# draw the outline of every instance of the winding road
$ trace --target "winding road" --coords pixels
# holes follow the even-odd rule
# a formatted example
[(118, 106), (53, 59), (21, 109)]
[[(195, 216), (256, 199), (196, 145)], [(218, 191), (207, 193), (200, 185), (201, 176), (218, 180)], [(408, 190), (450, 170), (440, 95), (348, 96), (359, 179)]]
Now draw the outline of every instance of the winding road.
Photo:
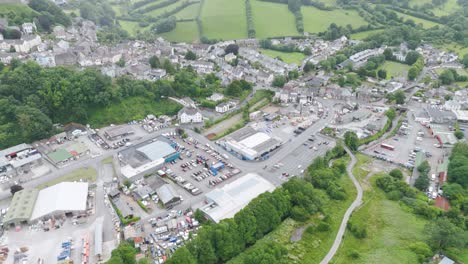
[(341, 243), (350, 217), (353, 211), (362, 204), (363, 191), (358, 181), (353, 174), (352, 170), (356, 163), (356, 158), (352, 152), (346, 147), (345, 148), (346, 151), (351, 158), (351, 162), (347, 165), (347, 172), (357, 190), (357, 196), (356, 198), (347, 210), (343, 218), (339, 229), (334, 242), (328, 253), (320, 263), (321, 264), (325, 264), (329, 263), (336, 253)]

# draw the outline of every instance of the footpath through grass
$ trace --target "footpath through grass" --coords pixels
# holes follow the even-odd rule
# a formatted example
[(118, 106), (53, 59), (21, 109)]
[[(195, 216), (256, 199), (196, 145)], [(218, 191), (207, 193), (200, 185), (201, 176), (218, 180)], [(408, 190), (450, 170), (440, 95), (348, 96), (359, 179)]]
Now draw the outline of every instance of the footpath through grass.
[(80, 181), (80, 180), (84, 182), (95, 182), (97, 178), (97, 173), (95, 169), (93, 168), (85, 167), (87, 168), (81, 168), (71, 172), (63, 176), (47, 182), (39, 185), (36, 188), (40, 190), (57, 184), (63, 182), (71, 182)]
[(114, 103), (107, 107), (92, 109), (89, 114), (88, 123), (95, 127), (100, 127), (107, 126), (110, 124), (121, 124), (133, 120), (143, 119), (147, 114), (162, 115), (164, 114), (169, 115), (175, 115), (182, 107), (181, 105), (168, 99), (164, 100), (156, 101), (143, 97), (130, 97), (124, 99), (117, 103)]
[[(419, 263), (417, 256), (410, 248), (413, 243), (420, 242), (425, 242), (426, 238), (423, 231), (424, 227), (428, 220), (417, 216), (397, 202), (388, 200), (384, 192), (375, 186), (376, 175), (370, 179), (370, 187), (364, 193), (364, 204), (354, 212), (350, 220), (354, 225), (365, 226), (367, 233), (367, 237), (362, 239), (357, 239), (348, 229), (345, 234), (343, 242), (331, 263), (377, 263), (381, 264), (406, 263)], [(364, 155), (357, 155), (358, 161), (354, 169), (355, 176), (359, 178), (361, 183), (365, 173), (361, 168), (364, 164), (368, 164), (372, 160)]]
[[(347, 199), (343, 201), (327, 199), (323, 207), (324, 214), (330, 217), (330, 230), (325, 232), (318, 232), (310, 233), (305, 230), (300, 240), (296, 242), (291, 242), (291, 237), (298, 228), (315, 225), (321, 221), (322, 215), (318, 214), (312, 217), (304, 223), (301, 223), (288, 218), (276, 229), (262, 239), (256, 242), (259, 243), (266, 241), (275, 241), (286, 247), (288, 251), (287, 263), (297, 264), (302, 264), (319, 263), (328, 252), (333, 243), (345, 212), (356, 196), (356, 191), (352, 182), (348, 176), (343, 175), (339, 182), (342, 187), (346, 190), (347, 195)], [(238, 264), (243, 263), (245, 252), (227, 263), (231, 264)], [(342, 158), (349, 163), (349, 157)], [(247, 248), (246, 252), (250, 251)]]

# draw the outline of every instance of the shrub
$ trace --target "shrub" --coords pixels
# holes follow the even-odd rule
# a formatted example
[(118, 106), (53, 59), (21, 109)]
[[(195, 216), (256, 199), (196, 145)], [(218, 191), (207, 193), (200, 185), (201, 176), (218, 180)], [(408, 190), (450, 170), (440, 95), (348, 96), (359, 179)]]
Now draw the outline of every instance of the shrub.
[(317, 231), (322, 232), (329, 231), (330, 229), (330, 225), (328, 223), (321, 221), (323, 222), (320, 222), (316, 229)]

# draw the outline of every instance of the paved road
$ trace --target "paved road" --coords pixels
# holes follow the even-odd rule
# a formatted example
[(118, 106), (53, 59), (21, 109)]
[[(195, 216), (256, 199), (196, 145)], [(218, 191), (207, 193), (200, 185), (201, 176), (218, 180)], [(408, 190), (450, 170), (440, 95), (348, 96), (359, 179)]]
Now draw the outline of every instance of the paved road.
[(353, 153), (346, 147), (345, 148), (346, 151), (351, 158), (351, 162), (347, 165), (347, 172), (357, 190), (357, 196), (356, 198), (347, 210), (343, 218), (339, 229), (334, 242), (331, 248), (320, 264), (325, 264), (329, 263), (336, 253), (341, 243), (350, 217), (353, 211), (362, 204), (362, 200), (363, 192), (362, 188), (357, 180), (353, 175), (352, 170), (356, 163), (356, 159)]

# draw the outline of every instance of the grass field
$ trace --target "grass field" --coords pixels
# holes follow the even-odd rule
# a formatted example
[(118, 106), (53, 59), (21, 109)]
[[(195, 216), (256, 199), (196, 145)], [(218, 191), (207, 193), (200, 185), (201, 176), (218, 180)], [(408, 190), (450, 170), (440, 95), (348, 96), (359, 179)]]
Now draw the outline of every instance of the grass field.
[(381, 69), (385, 69), (387, 72), (387, 79), (391, 79), (393, 77), (406, 77), (407, 75), (408, 69), (409, 71), (410, 66), (405, 64), (391, 61), (387, 61), (379, 68)]
[(144, 28), (140, 27), (138, 22), (131, 21), (119, 20), (119, 23), (122, 29), (126, 30), (130, 35), (134, 36), (139, 31), (144, 31), (144, 30), (149, 27)]
[(37, 186), (38, 189), (44, 189), (44, 188), (52, 186), (62, 182), (69, 182), (80, 181), (95, 182), (97, 177), (97, 173), (95, 169), (86, 167), (87, 168), (81, 168), (63, 176)]
[[(173, 10), (177, 7), (181, 5), (182, 4), (181, 1), (178, 1), (174, 3), (164, 7), (156, 9), (146, 13), (144, 13), (144, 15), (148, 15), (154, 17), (156, 17), (166, 12)], [(143, 9), (145, 8), (143, 7), (142, 7)]]
[(197, 4), (193, 4), (186, 7), (174, 15), (178, 19), (195, 19), (197, 15), (198, 10), (200, 6), (200, 3), (195, 3)]
[(281, 60), (289, 64), (296, 63), (294, 64), (301, 65), (302, 61), (305, 57), (306, 56), (302, 53), (296, 52), (291, 53), (281, 52), (273, 50), (265, 49), (260, 49), (260, 52), (265, 55), (275, 58), (277, 57), (281, 58)]
[(252, 0), (251, 2), (253, 17), (256, 33), (257, 38), (265, 38), (277, 36), (294, 36), (299, 34), (296, 28), (294, 15), (288, 10), (287, 5), (267, 2), (263, 2), (256, 0)]
[(26, 18), (33, 15), (34, 14), (36, 14), (36, 11), (35, 11), (28, 6), (24, 4), (8, 3), (0, 3), (0, 13), (1, 17), (3, 17), (7, 15), (11, 12), (18, 16)]
[(197, 40), (199, 38), (198, 33), (198, 29), (195, 21), (192, 21), (188, 22), (177, 22), (176, 27), (174, 30), (166, 33), (161, 34), (161, 36), (170, 41), (175, 42), (186, 42), (190, 43)]
[[(375, 187), (372, 190), (366, 191), (367, 201), (359, 210), (352, 214), (351, 221), (356, 224), (360, 223), (367, 228), (367, 238), (361, 239), (357, 239), (348, 231), (345, 233), (343, 243), (332, 262), (337, 264), (342, 263), (379, 263), (383, 264), (398, 263), (419, 263), (416, 254), (409, 249), (410, 245), (416, 242), (424, 242), (425, 238), (423, 234), (423, 230), (427, 220), (418, 217), (412, 213), (407, 211), (396, 202), (387, 200), (384, 193)], [(360, 257), (356, 260), (348, 255), (352, 252), (359, 252)]]
[(125, 123), (132, 120), (145, 118), (144, 117), (149, 114), (160, 115), (164, 114), (173, 115), (177, 113), (182, 107), (182, 106), (170, 100), (162, 100), (158, 102), (152, 100), (148, 98), (140, 97), (131, 97), (122, 100), (121, 102), (112, 104), (111, 106), (91, 110), (88, 121), (92, 126), (99, 127), (107, 126), (110, 124), (118, 124)]
[(323, 32), (328, 28), (330, 24), (334, 23), (340, 26), (345, 26), (349, 24), (354, 28), (356, 28), (363, 25), (367, 25), (367, 23), (363, 18), (359, 16), (358, 12), (354, 10), (341, 10), (341, 9), (330, 11), (323, 11), (318, 9), (314, 7), (307, 6), (302, 8), (302, 10), (304, 21), (304, 30), (307, 32), (314, 33)]
[(468, 54), (468, 47), (463, 46), (457, 43), (452, 43), (448, 44), (445, 44), (437, 47), (447, 51), (452, 51), (458, 54), (458, 55), (461, 59), (466, 54)]
[(432, 10), (435, 15), (438, 16), (444, 16), (448, 15), (453, 12), (460, 8), (460, 7), (457, 2), (457, 0), (449, 0), (440, 8), (435, 8)]
[(383, 29), (378, 29), (376, 30), (371, 30), (357, 33), (351, 34), (351, 39), (360, 40), (364, 39), (371, 35), (376, 34), (383, 32)]
[[(311, 224), (317, 224), (320, 220), (319, 215), (312, 216), (310, 220), (305, 223), (300, 223), (288, 218), (276, 229), (261, 240), (273, 240), (280, 243), (288, 249), (288, 263), (298, 263), (302, 264), (319, 263), (329, 250), (334, 240), (343, 216), (347, 208), (352, 202), (357, 194), (354, 186), (349, 177), (343, 176), (340, 180), (340, 185), (345, 189), (348, 194), (347, 199), (343, 201), (329, 200), (324, 204), (323, 210), (326, 215), (330, 216), (330, 231), (324, 232), (316, 232), (312, 234), (304, 232), (300, 241), (291, 242), (290, 238), (296, 229), (300, 227), (307, 226)], [(243, 263), (242, 258), (245, 256), (241, 253), (237, 258), (233, 259), (232, 263)], [(342, 159), (349, 161), (348, 156)]]
[(422, 24), (423, 28), (430, 28), (435, 26), (440, 25), (440, 24), (427, 20), (415, 17), (398, 12), (394, 11), (397, 13), (398, 17), (402, 17), (405, 20), (411, 19), (412, 20), (417, 24)]
[(203, 5), (201, 14), (203, 31), (204, 35), (210, 39), (220, 39), (227, 40), (247, 38), (247, 26), (244, 2), (245, 1), (222, 0), (205, 0)]

